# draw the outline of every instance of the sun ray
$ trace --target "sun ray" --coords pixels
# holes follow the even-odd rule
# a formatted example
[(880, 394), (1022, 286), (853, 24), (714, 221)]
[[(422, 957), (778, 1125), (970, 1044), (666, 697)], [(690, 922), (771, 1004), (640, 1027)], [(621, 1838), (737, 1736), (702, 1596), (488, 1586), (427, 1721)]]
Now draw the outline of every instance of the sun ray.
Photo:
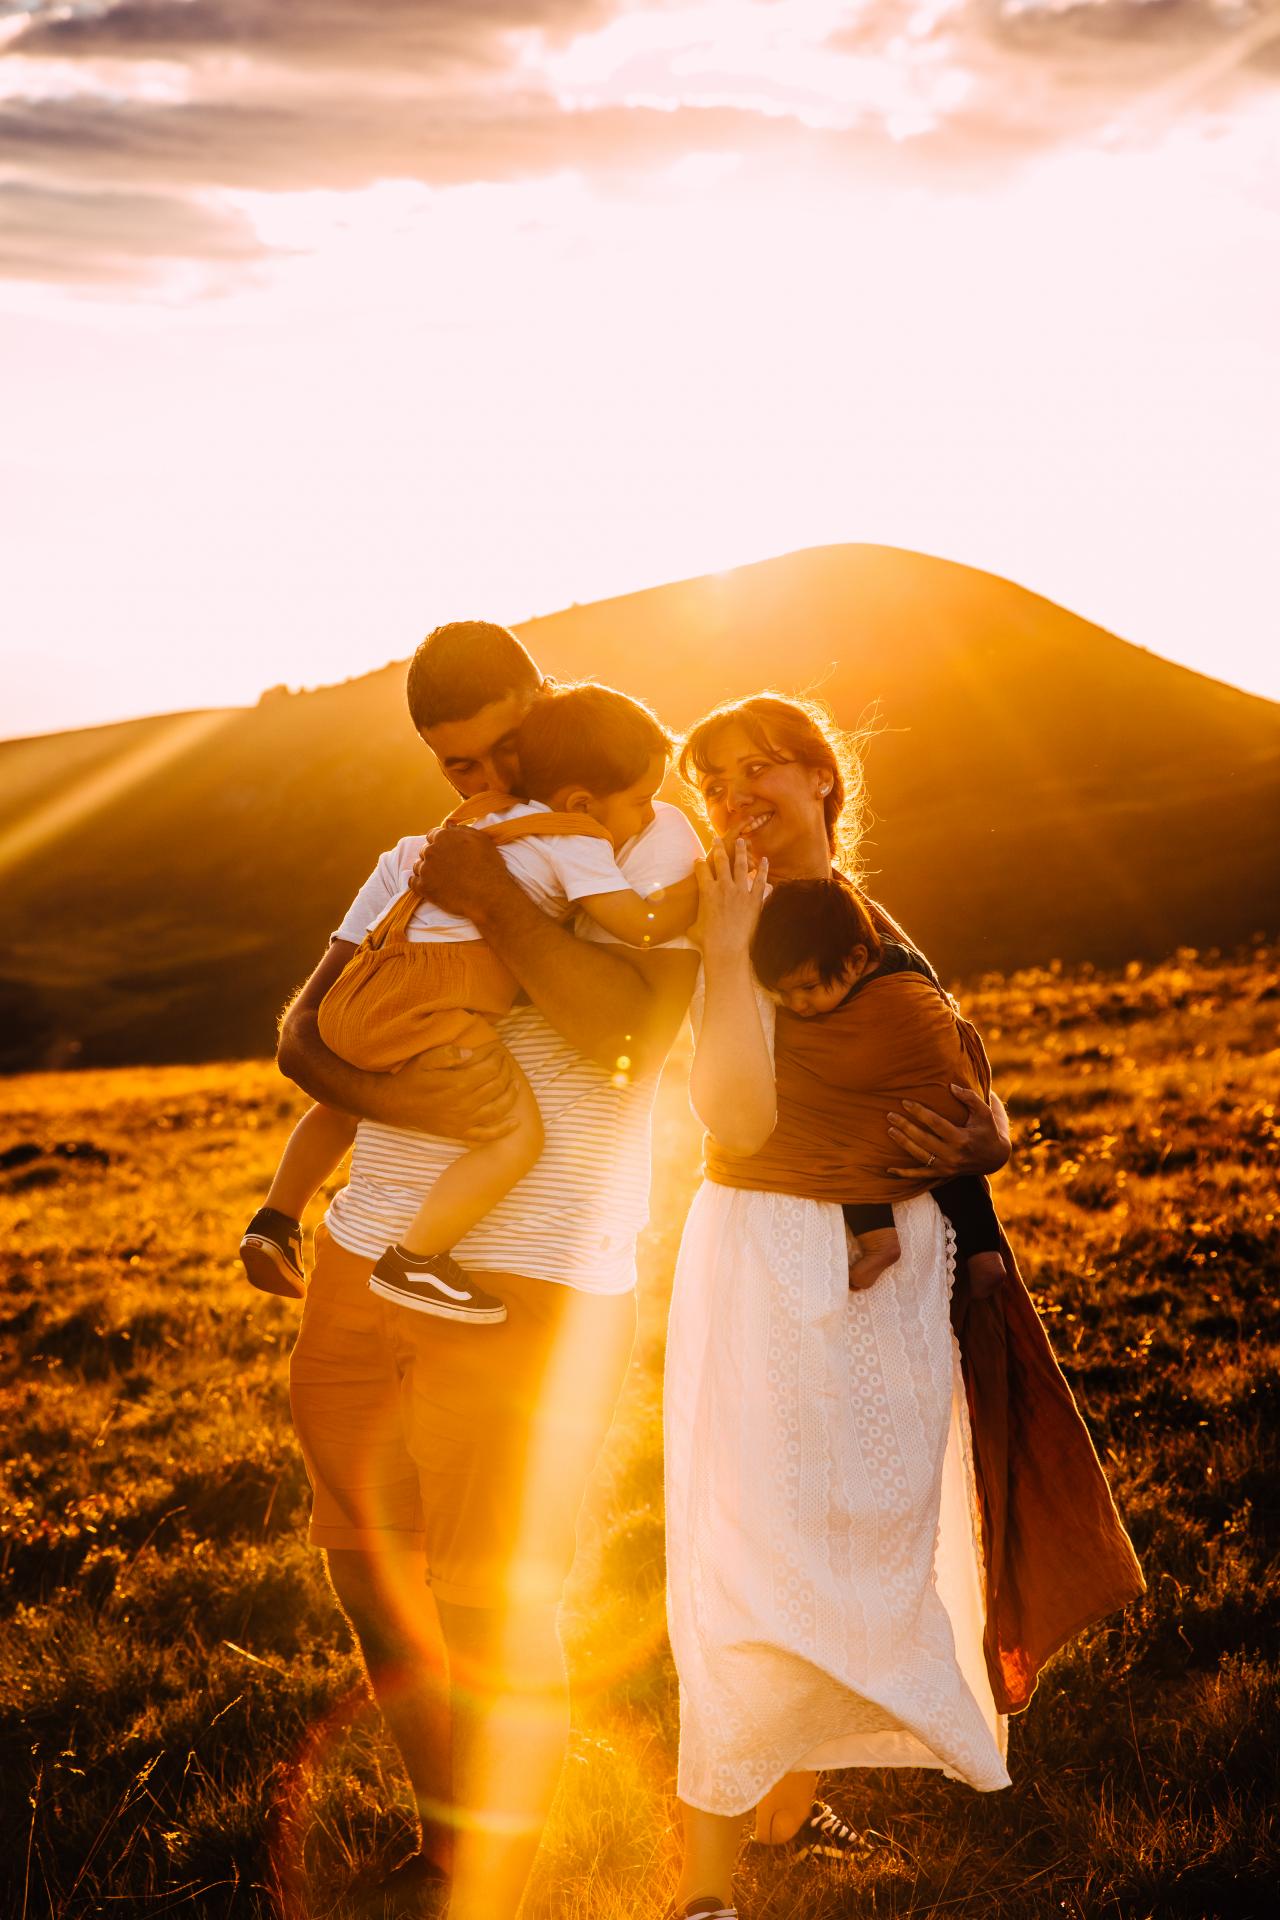
[(222, 729), (234, 716), (235, 710), (217, 710), (167, 716), (145, 740), (104, 767), (97, 768), (80, 778), (66, 791), (37, 805), (0, 832), (0, 873), (14, 867), (100, 809), (118, 800), (122, 795)]

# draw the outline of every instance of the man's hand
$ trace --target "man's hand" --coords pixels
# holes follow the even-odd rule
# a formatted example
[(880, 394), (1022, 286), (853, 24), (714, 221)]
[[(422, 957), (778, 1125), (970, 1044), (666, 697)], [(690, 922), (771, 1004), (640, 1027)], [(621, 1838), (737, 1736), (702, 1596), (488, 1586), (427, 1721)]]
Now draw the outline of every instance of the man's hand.
[(313, 1098), (338, 1110), (380, 1123), (472, 1142), (495, 1138), (509, 1131), (516, 1092), (511, 1058), (500, 1045), (468, 1051), (454, 1045), (423, 1051), (396, 1074), (360, 1070), (331, 1052), (318, 1032), (318, 1006), (357, 948), (350, 941), (334, 940), (282, 1019), (277, 1060), (282, 1072)]
[(501, 1045), (474, 1052), (451, 1045), (428, 1049), (413, 1058), (388, 1081), (386, 1122), (473, 1144), (503, 1136), (513, 1129), (512, 1111), (516, 1096), (511, 1057)]
[(411, 889), (446, 911), (479, 922), (489, 904), (512, 884), (498, 848), (486, 834), (464, 826), (446, 827), (435, 833), (419, 856), (410, 880)]
[(895, 1176), (916, 1181), (923, 1168), (940, 1180), (962, 1175), (986, 1175), (999, 1171), (1009, 1160), (1011, 1148), (1005, 1111), (994, 1094), (990, 1104), (970, 1088), (952, 1085), (952, 1094), (968, 1109), (969, 1117), (964, 1125), (955, 1125), (931, 1108), (912, 1101), (903, 1101), (907, 1114), (889, 1113), (889, 1135), (912, 1156), (915, 1165), (888, 1169)]

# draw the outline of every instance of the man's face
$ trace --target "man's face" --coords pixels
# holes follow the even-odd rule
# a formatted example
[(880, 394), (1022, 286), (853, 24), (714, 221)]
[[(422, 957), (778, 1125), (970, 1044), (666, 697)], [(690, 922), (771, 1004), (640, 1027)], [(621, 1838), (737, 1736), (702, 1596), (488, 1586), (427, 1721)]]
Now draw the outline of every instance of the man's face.
[(421, 730), (421, 738), (433, 751), (447, 779), (464, 799), (488, 791), (507, 793), (514, 792), (519, 772), (515, 740), (520, 724), (537, 696), (536, 690), (508, 694), (465, 719), (440, 723)]

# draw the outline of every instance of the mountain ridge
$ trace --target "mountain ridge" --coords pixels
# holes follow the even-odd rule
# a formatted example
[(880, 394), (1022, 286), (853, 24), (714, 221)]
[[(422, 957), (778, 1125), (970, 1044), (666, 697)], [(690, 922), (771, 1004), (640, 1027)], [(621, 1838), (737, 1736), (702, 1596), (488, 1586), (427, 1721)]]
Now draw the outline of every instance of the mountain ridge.
[[(1280, 706), (1135, 647), (1024, 587), (955, 562), (879, 546), (822, 546), (541, 616), (516, 627), (545, 670), (562, 679), (592, 676), (646, 697), (677, 730), (717, 701), (771, 686), (824, 699), (846, 727), (879, 706), (865, 754), (872, 818), (866, 846), (873, 884), (951, 978), (1055, 959), (1113, 965), (1191, 945), (1229, 947), (1280, 921)], [(403, 704), (403, 662), (330, 687), (266, 693), (254, 707), (200, 710), (0, 743), (0, 870), (6, 879), (8, 939), (0, 955), (0, 1063), (7, 1067), (197, 1059), (268, 1051), (276, 1012), (310, 967), (381, 848), (441, 817), (450, 792), (414, 734)]]

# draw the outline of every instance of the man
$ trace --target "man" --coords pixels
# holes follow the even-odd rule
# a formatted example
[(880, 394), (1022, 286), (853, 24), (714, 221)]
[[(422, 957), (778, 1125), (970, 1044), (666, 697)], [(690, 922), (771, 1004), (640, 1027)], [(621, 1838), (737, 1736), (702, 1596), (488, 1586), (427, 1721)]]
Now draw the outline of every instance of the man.
[[(554, 1616), (573, 1552), (575, 1518), (624, 1376), (634, 1333), (635, 1238), (647, 1214), (650, 1109), (657, 1075), (692, 993), (698, 959), (686, 940), (646, 953), (566, 931), (541, 913), (512, 880), (494, 845), (481, 834), (453, 831), (404, 842), (384, 856), (281, 1026), (280, 1068), (319, 1101), (360, 1116), (348, 1188), (336, 1197), (324, 1226), (290, 1374), (294, 1418), (315, 1494), (310, 1540), (325, 1551), (329, 1578), (358, 1638), (372, 1687), (403, 1757), (421, 1816), (421, 1849), (401, 1877), (449, 1906), (450, 1920), (502, 1920), (516, 1912), (558, 1776), (567, 1732), (567, 1687)], [(529, 996), (498, 1027), (540, 1100), (547, 1142), (534, 1170), (456, 1250), (478, 1285), (506, 1304), (505, 1322), (485, 1326), (404, 1311), (367, 1290), (370, 1268), (461, 1142), (500, 1133), (513, 1096), (507, 1055), (422, 1057), (394, 1076), (364, 1073), (331, 1054), (318, 1037), (316, 1009), (361, 936), (411, 874), (420, 892), (474, 922)], [(415, 726), (460, 795), (513, 790), (516, 730), (543, 683), (525, 648), (506, 629), (471, 621), (436, 629), (414, 655), (406, 689)], [(685, 875), (700, 850), (691, 826), (668, 809), (621, 852), (622, 871), (642, 894)]]

